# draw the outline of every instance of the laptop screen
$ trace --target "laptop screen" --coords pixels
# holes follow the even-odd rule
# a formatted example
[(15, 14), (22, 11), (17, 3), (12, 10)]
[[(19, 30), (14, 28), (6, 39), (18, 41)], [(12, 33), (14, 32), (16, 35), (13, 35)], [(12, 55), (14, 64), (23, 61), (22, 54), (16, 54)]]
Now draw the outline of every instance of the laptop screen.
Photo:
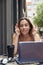
[(42, 62), (43, 60), (43, 42), (19, 42), (19, 61), (26, 62)]

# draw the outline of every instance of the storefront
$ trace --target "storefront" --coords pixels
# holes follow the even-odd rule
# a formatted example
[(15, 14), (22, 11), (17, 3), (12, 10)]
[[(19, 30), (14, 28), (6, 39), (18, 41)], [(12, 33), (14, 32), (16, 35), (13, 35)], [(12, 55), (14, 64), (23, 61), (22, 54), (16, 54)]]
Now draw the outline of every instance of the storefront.
[(17, 21), (18, 23), (19, 18), (23, 17), (24, 15), (23, 10), (26, 14), (26, 7), (23, 5), (27, 5), (26, 4), (25, 0), (0, 0), (0, 55), (7, 54), (7, 46), (8, 44), (12, 44), (12, 35), (14, 32), (14, 28)]

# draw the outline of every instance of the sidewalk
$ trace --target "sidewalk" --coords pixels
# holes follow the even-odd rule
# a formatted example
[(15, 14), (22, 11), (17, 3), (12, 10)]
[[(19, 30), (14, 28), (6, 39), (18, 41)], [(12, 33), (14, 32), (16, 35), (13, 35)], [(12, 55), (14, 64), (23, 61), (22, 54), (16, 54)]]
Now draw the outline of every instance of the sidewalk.
[[(7, 63), (6, 65), (19, 65), (15, 62), (9, 62), (11, 63)], [(6, 56), (0, 56), (0, 60), (8, 57)], [(22, 64), (25, 65), (38, 65), (35, 63), (33, 64)]]

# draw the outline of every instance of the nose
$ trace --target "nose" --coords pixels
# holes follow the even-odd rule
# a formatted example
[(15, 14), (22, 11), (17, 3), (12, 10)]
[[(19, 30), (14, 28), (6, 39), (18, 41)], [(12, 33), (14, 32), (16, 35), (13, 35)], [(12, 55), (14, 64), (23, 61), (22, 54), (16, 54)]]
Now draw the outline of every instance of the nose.
[(22, 27), (25, 28), (25, 25)]

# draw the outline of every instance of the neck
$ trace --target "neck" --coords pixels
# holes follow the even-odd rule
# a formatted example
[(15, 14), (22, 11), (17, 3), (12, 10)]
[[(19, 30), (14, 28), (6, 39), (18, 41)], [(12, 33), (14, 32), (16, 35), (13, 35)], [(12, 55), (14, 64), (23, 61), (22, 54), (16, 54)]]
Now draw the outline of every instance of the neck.
[(31, 35), (28, 34), (24, 35), (20, 35), (25, 38), (26, 38), (30, 36)]

